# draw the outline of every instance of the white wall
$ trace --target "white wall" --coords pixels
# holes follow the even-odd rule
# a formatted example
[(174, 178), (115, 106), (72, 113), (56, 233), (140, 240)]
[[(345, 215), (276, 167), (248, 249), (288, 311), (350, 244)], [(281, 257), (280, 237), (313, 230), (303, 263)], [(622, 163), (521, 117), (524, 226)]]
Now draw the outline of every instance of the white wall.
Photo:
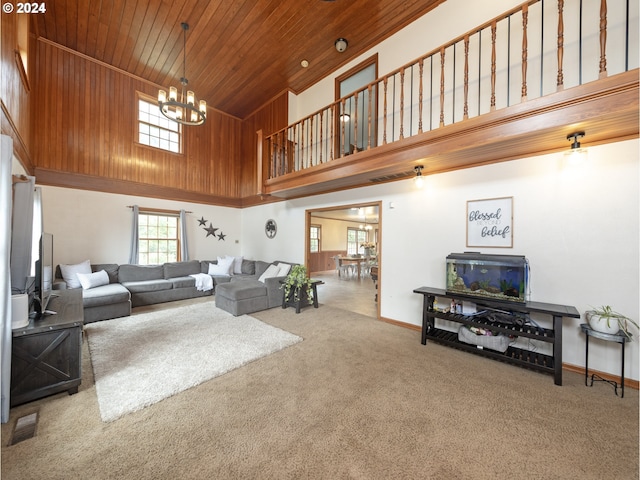
[[(243, 210), (244, 253), (257, 252), (257, 258), (279, 258), (300, 262), (304, 261), (305, 210), (346, 204), (382, 201), (381, 224), (382, 237), (380, 294), (381, 316), (418, 326), (421, 321), (422, 296), (412, 293), (419, 286), (445, 287), (445, 258), (449, 253), (469, 250), (466, 246), (466, 201), (477, 199), (512, 196), (514, 207), (514, 248), (472, 249), (486, 253), (519, 254), (528, 257), (531, 267), (531, 300), (575, 306), (582, 315), (591, 306), (607, 304), (636, 320), (640, 319), (639, 308), (639, 215), (639, 141), (634, 140), (590, 148), (587, 161), (579, 166), (568, 165), (560, 153), (428, 176), (423, 190), (417, 190), (410, 180), (299, 199)], [(584, 366), (584, 337), (578, 328), (583, 319), (564, 319), (564, 363)], [(620, 370), (619, 345), (593, 341), (590, 350), (590, 367), (616, 375)], [(635, 379), (639, 378), (638, 342), (633, 342), (627, 346), (626, 376)], [(269, 241), (261, 231), (267, 218), (274, 218), (279, 226), (278, 236)]]
[[(214, 259), (218, 256), (239, 254), (241, 235), (240, 210), (236, 209), (147, 198), (54, 187), (42, 186), (44, 230), (54, 235), (54, 259), (55, 263), (72, 264), (88, 259), (93, 263), (127, 263), (129, 258), (132, 211), (127, 207), (136, 204), (141, 207), (190, 211), (187, 218), (189, 255), (193, 259)], [(224, 240), (208, 235), (198, 221), (203, 218), (215, 228), (219, 229), (216, 234), (222, 233), (226, 236)]]

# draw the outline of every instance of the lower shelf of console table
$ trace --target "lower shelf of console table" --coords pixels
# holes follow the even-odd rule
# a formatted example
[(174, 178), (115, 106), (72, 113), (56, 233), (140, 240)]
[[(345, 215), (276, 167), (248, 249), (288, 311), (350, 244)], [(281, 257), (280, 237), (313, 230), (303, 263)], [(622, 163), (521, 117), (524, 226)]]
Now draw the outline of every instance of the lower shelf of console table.
[[(412, 292), (423, 295), (423, 311), (421, 343), (426, 346), (427, 338), (442, 344), (497, 360), (553, 375), (555, 385), (562, 385), (562, 318), (580, 318), (579, 312), (572, 306), (561, 305), (538, 302), (514, 303), (506, 301), (491, 301), (468, 295), (452, 293), (439, 288), (419, 287)], [(436, 328), (435, 319), (440, 319), (473, 327), (487, 328), (505, 335), (516, 337), (524, 337), (552, 344), (552, 354), (548, 355), (511, 346), (503, 353), (485, 348), (481, 349), (474, 345), (459, 341), (457, 332)], [(503, 312), (515, 319), (513, 323), (495, 321), (485, 316), (474, 316), (438, 311), (433, 308), (436, 297), (473, 302), (481, 309)], [(520, 321), (531, 313), (552, 316), (553, 324), (551, 330)]]

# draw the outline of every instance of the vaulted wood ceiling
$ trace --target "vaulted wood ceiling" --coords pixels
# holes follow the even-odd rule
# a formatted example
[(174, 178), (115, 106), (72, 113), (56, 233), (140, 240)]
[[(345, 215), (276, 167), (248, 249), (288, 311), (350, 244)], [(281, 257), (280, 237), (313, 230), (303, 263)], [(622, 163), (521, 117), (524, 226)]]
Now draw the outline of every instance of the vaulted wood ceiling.
[[(180, 23), (187, 22), (186, 75), (198, 98), (206, 100), (210, 106), (243, 119), (285, 89), (301, 92), (349, 61), (437, 6), (445, 0), (332, 0), (58, 0), (47, 0), (45, 14), (34, 15), (37, 35), (75, 51), (162, 86), (178, 86), (183, 73), (183, 34)], [(347, 38), (349, 46), (345, 53), (338, 53), (333, 44), (340, 37)], [(309, 61), (309, 68), (301, 68), (301, 60)]]

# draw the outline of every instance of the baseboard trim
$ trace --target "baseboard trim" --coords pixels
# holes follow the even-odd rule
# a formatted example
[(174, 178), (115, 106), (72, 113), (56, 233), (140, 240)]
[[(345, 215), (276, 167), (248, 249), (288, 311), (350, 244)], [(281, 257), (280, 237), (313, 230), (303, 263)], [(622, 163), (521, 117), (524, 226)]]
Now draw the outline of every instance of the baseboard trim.
[[(417, 331), (421, 331), (421, 326), (407, 323), (383, 317), (380, 317), (379, 320), (390, 324)], [(618, 376), (592, 369), (590, 369), (590, 373), (595, 374), (606, 380), (616, 382), (620, 382), (620, 377)], [(585, 368), (580, 366), (564, 363), (562, 365), (563, 370), (585, 375)], [(640, 382), (636, 380), (625, 378), (625, 387), (631, 388), (636, 390), (640, 390)]]

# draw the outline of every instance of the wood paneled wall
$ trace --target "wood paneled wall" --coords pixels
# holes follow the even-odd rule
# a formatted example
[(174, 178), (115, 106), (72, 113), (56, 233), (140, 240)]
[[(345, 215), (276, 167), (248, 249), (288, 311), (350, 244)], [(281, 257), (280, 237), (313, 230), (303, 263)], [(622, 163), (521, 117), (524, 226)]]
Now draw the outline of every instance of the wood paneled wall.
[[(0, 128), (2, 133), (13, 138), (14, 152), (27, 172), (31, 173), (33, 169), (32, 160), (33, 147), (32, 142), (32, 128), (30, 110), (30, 105), (33, 94), (30, 88), (33, 82), (33, 74), (35, 41), (32, 36), (28, 35), (29, 49), (29, 64), (26, 69), (29, 75), (27, 84), (22, 80), (20, 70), (17, 63), (18, 33), (18, 14), (0, 14), (0, 59), (2, 66), (2, 71), (0, 75)], [(27, 25), (31, 27), (31, 21)]]
[(140, 145), (136, 142), (137, 92), (156, 98), (158, 86), (43, 40), (38, 40), (37, 48), (35, 101), (37, 106), (35, 120), (35, 168), (40, 182), (93, 189), (150, 196), (157, 196), (231, 206), (242, 206), (242, 198), (256, 193), (256, 128), (267, 128), (269, 132), (287, 125), (287, 96), (283, 95), (244, 121), (209, 108), (206, 124), (196, 127), (183, 127), (183, 154), (175, 154)]
[(256, 196), (258, 189), (257, 171), (258, 167), (258, 161), (262, 161), (262, 159), (257, 159), (258, 137), (256, 132), (262, 130), (264, 137), (284, 128), (288, 125), (288, 92), (285, 91), (270, 102), (244, 120), (242, 128), (242, 160), (243, 170), (241, 178), (242, 197), (248, 202), (252, 203), (257, 201)]

